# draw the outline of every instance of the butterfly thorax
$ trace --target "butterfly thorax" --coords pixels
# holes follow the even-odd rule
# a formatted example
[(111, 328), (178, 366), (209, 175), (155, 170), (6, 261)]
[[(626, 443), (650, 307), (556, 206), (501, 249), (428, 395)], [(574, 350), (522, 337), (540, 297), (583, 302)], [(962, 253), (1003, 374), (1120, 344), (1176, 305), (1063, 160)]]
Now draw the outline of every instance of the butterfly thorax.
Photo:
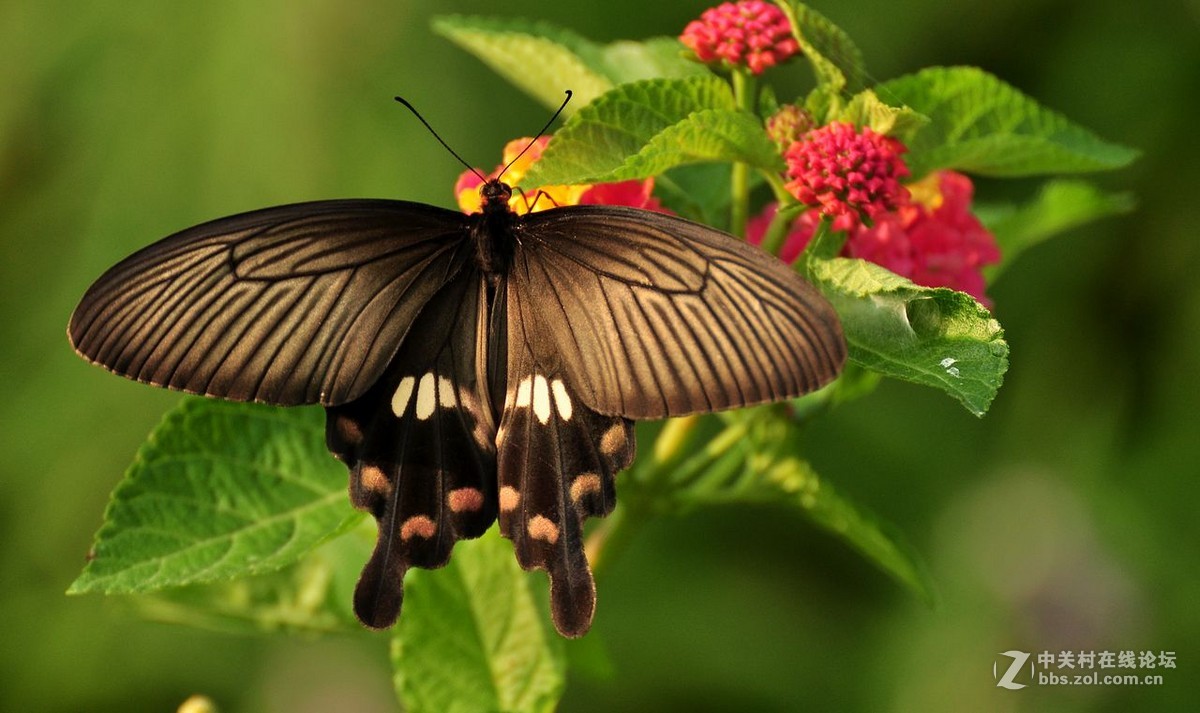
[(475, 253), (477, 265), (490, 282), (494, 282), (507, 273), (512, 261), (514, 240), (513, 233), (513, 225), (517, 215), (510, 208), (508, 202), (511, 197), (512, 191), (510, 187), (497, 179), (485, 182), (480, 190), (483, 201), (482, 213), (472, 215), (471, 237)]

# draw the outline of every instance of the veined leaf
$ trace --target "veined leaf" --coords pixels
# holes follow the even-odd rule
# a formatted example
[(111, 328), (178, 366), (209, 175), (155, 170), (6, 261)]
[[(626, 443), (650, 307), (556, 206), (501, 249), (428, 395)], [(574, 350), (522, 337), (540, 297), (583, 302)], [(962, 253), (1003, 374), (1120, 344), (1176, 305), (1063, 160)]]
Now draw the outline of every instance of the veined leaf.
[(864, 90), (852, 98), (848, 104), (841, 110), (838, 120), (849, 122), (857, 126), (869, 127), (876, 133), (894, 137), (907, 145), (914, 135), (923, 127), (929, 123), (929, 119), (907, 107), (898, 108), (884, 104), (872, 90)]
[(556, 108), (562, 103), (564, 89), (573, 90), (574, 98), (564, 111), (568, 117), (608, 90), (620, 84), (657, 77), (684, 77), (709, 73), (703, 66), (685, 59), (682, 46), (675, 38), (659, 37), (641, 41), (619, 41), (606, 45), (598, 44), (569, 30), (542, 22), (532, 22), (520, 19), (447, 16), (434, 19), (433, 29), (473, 54), (503, 77), (547, 107)]
[(604, 59), (599, 47), (573, 32), (544, 23), (513, 19), (495, 19), (478, 17), (448, 16), (433, 20), (433, 29), (477, 57), (500, 75), (544, 105), (557, 108), (562, 102), (565, 89), (574, 91), (574, 99), (563, 112), (568, 116), (612, 87), (613, 83), (603, 72)]
[(865, 70), (862, 54), (846, 32), (816, 11), (800, 2), (793, 0), (786, 0), (778, 3), (791, 23), (802, 50), (803, 57), (812, 65), (819, 86), (827, 88), (835, 93), (859, 91), (862, 87)]
[(601, 47), (602, 73), (616, 85), (655, 78), (683, 78), (693, 76), (706, 76), (711, 73), (704, 65), (686, 58), (686, 50), (676, 37), (655, 37), (639, 41), (617, 41)]
[(835, 307), (842, 322), (851, 361), (882, 374), (937, 388), (959, 400), (970, 411), (980, 417), (986, 412), (1001, 383), (1008, 364), (1008, 346), (999, 323), (969, 295), (949, 289), (921, 287), (877, 265), (857, 258), (811, 259), (810, 270), (815, 282)]
[(760, 419), (748, 433), (749, 454), (746, 460), (747, 477), (738, 493), (739, 499), (785, 504), (800, 509), (812, 522), (843, 540), (886, 573), (930, 603), (936, 600), (934, 585), (920, 557), (894, 527), (881, 521), (868, 511), (834, 489), (827, 480), (822, 479), (807, 461), (799, 455), (800, 436), (797, 424), (786, 418)]
[(394, 632), (392, 654), (397, 692), (407, 711), (445, 713), (457, 711), (553, 711), (563, 691), (565, 666), (562, 643), (550, 627), (548, 613), (541, 610), (529, 579), (534, 576), (519, 569), (510, 545), (494, 527), (479, 540), (459, 542), (447, 567), (433, 571), (413, 570), (407, 578), (404, 614)]
[(115, 490), (96, 539), (91, 559), (68, 593), (97, 591), (109, 593), (146, 592), (168, 587), (217, 581), (278, 570), (300, 559), (355, 515), (349, 508), (345, 491), (346, 470), (324, 448), (323, 412), (319, 408), (287, 409), (188, 397), (154, 431)]
[(151, 594), (133, 595), (133, 602), (143, 616), (154, 620), (231, 633), (288, 632), (310, 634), (361, 632), (363, 628), (352, 611), (352, 595), (363, 562), (369, 557), (376, 528), (360, 513), (356, 522), (367, 525), (350, 534), (333, 538), (297, 562), (278, 571), (229, 581), (165, 589)]
[(1048, 182), (1033, 200), (1023, 205), (992, 206), (978, 205), (973, 210), (995, 236), (1001, 249), (1002, 263), (988, 269), (986, 274), (989, 282), (1010, 265), (1015, 258), (1028, 248), (1058, 234), (1102, 218), (1130, 212), (1135, 206), (1135, 200), (1130, 193), (1108, 193), (1085, 181), (1062, 179)]
[(595, 100), (565, 123), (521, 182), (526, 186), (587, 183), (633, 179), (654, 175), (676, 166), (705, 161), (740, 161), (772, 171), (782, 170), (783, 163), (757, 117), (737, 109), (729, 85), (714, 76), (683, 79), (651, 80), (622, 85)]
[[(671, 467), (672, 488), (658, 494), (673, 503), (673, 509), (740, 503), (758, 503), (780, 505), (797, 509), (815, 524), (843, 540), (878, 567), (930, 603), (934, 600), (933, 586), (920, 559), (897, 532), (830, 486), (799, 454), (801, 425), (779, 405), (769, 405), (699, 418), (691, 417), (667, 421), (656, 441), (655, 458), (658, 467)], [(658, 446), (664, 439), (672, 442), (661, 455)], [(643, 462), (642, 468), (652, 468), (655, 464)], [(634, 472), (632, 480), (647, 474)], [(724, 426), (714, 431), (714, 424)]]
[(913, 137), (906, 159), (915, 178), (936, 169), (949, 168), (982, 175), (1008, 177), (1055, 173), (1071, 173), (1112, 169), (1125, 166), (1139, 155), (1135, 150), (1103, 140), (988, 73), (973, 67), (932, 68), (879, 84), (874, 91), (889, 104), (902, 104), (930, 118), (932, 123)]

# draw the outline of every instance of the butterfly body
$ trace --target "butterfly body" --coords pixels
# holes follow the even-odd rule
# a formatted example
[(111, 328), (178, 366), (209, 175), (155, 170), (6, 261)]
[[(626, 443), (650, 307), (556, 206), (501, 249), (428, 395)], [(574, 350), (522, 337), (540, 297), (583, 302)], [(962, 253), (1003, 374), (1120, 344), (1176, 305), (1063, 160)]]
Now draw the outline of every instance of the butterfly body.
[(482, 211), (471, 216), (474, 220), (470, 229), (471, 239), (475, 249), (476, 264), (493, 288), (507, 274), (512, 262), (514, 243), (513, 230), (516, 216), (509, 207), (508, 202), (511, 197), (511, 188), (496, 179), (485, 183), (481, 188), (483, 199)]
[(334, 200), (270, 208), (199, 225), (152, 244), (110, 269), (88, 290), (72, 317), (68, 334), (80, 355), (121, 375), (153, 384), (214, 397), (286, 405), (321, 404), (327, 409), (327, 446), (350, 470), (350, 501), (377, 517), (380, 538), (355, 592), (355, 611), (368, 627), (389, 627), (399, 614), (406, 568), (442, 566), (458, 539), (478, 537), (497, 519), (523, 567), (548, 571), (555, 624), (566, 636), (582, 635), (591, 624), (596, 594), (582, 545), (585, 518), (607, 515), (615, 504), (615, 475), (634, 458), (633, 420), (706, 412), (797, 396), (834, 379), (846, 355), (834, 310), (784, 264), (719, 231), (669, 215), (609, 206), (567, 206), (519, 216), (508, 208), (511, 189), (496, 179), (483, 186), (483, 211), (470, 216), (416, 203), (381, 200)]

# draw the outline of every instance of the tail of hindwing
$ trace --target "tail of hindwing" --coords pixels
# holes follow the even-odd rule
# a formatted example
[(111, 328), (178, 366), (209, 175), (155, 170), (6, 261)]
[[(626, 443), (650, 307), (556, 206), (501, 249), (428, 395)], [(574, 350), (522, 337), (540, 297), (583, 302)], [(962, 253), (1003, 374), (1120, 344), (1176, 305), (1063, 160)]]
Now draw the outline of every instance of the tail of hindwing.
[(551, 581), (552, 611), (556, 627), (564, 636), (580, 636), (589, 629), (595, 608), (595, 588), (583, 544), (583, 524), (588, 516), (606, 516), (615, 505), (615, 473), (631, 464), (635, 452), (632, 422), (618, 416), (603, 416), (584, 405), (560, 375), (540, 370), (526, 350), (524, 357), (510, 363), (505, 405), (498, 435), (499, 517), (502, 534), (512, 540), (518, 561), (524, 569), (546, 569)]
[(327, 409), (327, 445), (350, 469), (350, 498), (355, 507), (371, 512), (380, 528), (374, 553), (364, 569), (355, 592), (355, 613), (368, 626), (385, 629), (397, 619), (401, 605), (403, 575), (409, 567), (435, 568), (446, 564), (456, 540), (481, 536), (495, 519), (497, 510), (496, 457), (491, 419), (480, 397), (475, 366), (476, 291), (465, 286), (451, 286), (438, 295), (413, 326), (385, 374), (365, 395), (353, 402)]

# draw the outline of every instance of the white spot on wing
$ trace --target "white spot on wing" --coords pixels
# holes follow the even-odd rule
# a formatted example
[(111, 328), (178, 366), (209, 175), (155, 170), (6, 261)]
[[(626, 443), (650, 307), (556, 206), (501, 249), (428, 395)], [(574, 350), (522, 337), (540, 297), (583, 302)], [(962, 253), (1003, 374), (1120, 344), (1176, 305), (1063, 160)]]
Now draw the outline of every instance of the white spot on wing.
[(572, 415), (572, 404), (568, 393), (562, 381), (556, 378), (551, 384), (551, 389), (560, 418), (564, 421), (569, 421)]
[(531, 377), (525, 377), (519, 384), (517, 390), (515, 406), (519, 408), (529, 406), (531, 401)]
[(415, 408), (415, 414), (418, 419), (423, 420), (428, 419), (433, 413), (437, 403), (436, 384), (435, 376), (432, 372), (428, 372), (422, 377), (418, 387)]
[(545, 424), (547, 423), (551, 414), (551, 409), (549, 389), (545, 377), (539, 374), (534, 377), (533, 390), (533, 410), (540, 423)]
[(438, 403), (443, 408), (454, 408), (457, 404), (456, 396), (452, 382), (445, 377), (438, 377)]
[(407, 376), (402, 378), (392, 398), (391, 404), (393, 412), (397, 417), (401, 417), (404, 413), (410, 400), (415, 382), (414, 376)]

